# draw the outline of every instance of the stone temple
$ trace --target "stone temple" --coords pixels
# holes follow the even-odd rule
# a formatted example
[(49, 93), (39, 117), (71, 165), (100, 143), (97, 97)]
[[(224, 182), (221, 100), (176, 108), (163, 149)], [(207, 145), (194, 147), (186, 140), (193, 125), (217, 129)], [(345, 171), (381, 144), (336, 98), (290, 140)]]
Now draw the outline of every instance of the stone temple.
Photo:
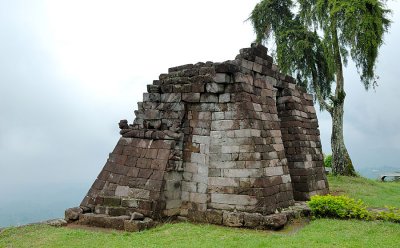
[(232, 226), (240, 226), (257, 228), (280, 227), (293, 213), (294, 207), (302, 205), (297, 201), (305, 201), (315, 194), (328, 194), (328, 185), (324, 170), (317, 118), (313, 103), (313, 97), (297, 85), (292, 77), (281, 74), (263, 45), (252, 44), (251, 48), (243, 48), (235, 59), (220, 63), (207, 62), (173, 67), (147, 87), (148, 92), (143, 94), (143, 102), (139, 102), (134, 121), (131, 125), (125, 119), (119, 122), (121, 137), (100, 173), (79, 207), (67, 210), (66, 219), (83, 224), (129, 230), (138, 230), (152, 225), (153, 220), (180, 219)]

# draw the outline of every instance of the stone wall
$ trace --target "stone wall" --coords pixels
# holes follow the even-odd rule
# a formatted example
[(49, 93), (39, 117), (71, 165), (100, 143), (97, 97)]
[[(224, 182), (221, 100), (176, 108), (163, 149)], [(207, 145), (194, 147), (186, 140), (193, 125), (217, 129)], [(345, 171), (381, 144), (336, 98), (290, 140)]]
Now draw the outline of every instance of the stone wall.
[(163, 74), (149, 86), (135, 113), (136, 117), (132, 125), (123, 120), (119, 123), (122, 136), (97, 179), (82, 202), (81, 207), (97, 214), (116, 216), (128, 216), (135, 212), (157, 219), (173, 216), (185, 216), (195, 221), (238, 226), (245, 224), (245, 216), (251, 219), (255, 216), (264, 216), (294, 205), (294, 200), (306, 200), (315, 194), (327, 194), (328, 186), (324, 172), (317, 120), (311, 96), (298, 87), (292, 77), (280, 74), (271, 57), (267, 56), (267, 49), (259, 44), (241, 50), (234, 60), (218, 63), (211, 62), (191, 64), (170, 68), (167, 74)]

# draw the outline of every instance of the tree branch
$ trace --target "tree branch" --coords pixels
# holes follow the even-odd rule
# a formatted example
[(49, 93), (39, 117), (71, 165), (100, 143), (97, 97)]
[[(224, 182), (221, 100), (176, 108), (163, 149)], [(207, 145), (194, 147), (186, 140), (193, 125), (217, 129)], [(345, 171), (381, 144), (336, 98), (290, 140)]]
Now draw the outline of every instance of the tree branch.
[(332, 106), (328, 103), (326, 101), (322, 96), (321, 91), (318, 85), (314, 79), (313, 82), (313, 86), (315, 93), (316, 96), (319, 103), (322, 108), (326, 110), (332, 115), (333, 111), (333, 106)]

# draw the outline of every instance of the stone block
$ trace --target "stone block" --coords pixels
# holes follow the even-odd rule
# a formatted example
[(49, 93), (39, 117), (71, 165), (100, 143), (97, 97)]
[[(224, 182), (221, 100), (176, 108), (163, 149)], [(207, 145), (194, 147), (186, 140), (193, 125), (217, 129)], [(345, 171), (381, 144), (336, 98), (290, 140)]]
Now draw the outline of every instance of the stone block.
[(109, 207), (108, 210), (108, 214), (111, 216), (123, 216), (127, 214), (127, 209), (123, 207)]
[(263, 216), (262, 224), (265, 228), (270, 229), (277, 230), (281, 229), (285, 226), (288, 221), (287, 216), (284, 214), (272, 214), (274, 215)]
[(182, 184), (182, 191), (193, 192), (197, 192), (197, 183), (195, 182), (191, 182), (183, 181)]
[(229, 74), (225, 73), (216, 73), (214, 77), (213, 76), (213, 81), (217, 83), (229, 83), (231, 82), (231, 78)]
[(231, 227), (239, 227), (243, 226), (244, 216), (244, 214), (240, 212), (232, 212), (224, 211), (223, 214), (223, 225)]
[(201, 94), (200, 98), (200, 102), (207, 103), (218, 103), (218, 96), (217, 94), (209, 93), (203, 93), (205, 94)]
[(223, 153), (238, 153), (239, 151), (239, 146), (237, 145), (233, 145), (235, 146), (222, 146), (221, 151)]
[(253, 85), (253, 77), (251, 75), (247, 74), (239, 73), (235, 73), (234, 78), (235, 83), (244, 83), (249, 85)]
[(156, 226), (156, 222), (151, 219), (146, 217), (144, 220), (124, 220), (123, 225), (123, 230), (130, 232), (137, 232), (145, 230), (153, 227)]
[(234, 128), (235, 122), (232, 120), (219, 120), (217, 121), (213, 121), (211, 125), (211, 130), (217, 130), (215, 131), (222, 130), (230, 130)]
[(254, 63), (252, 69), (252, 70), (257, 72), (262, 73), (262, 65), (257, 63)]
[(83, 213), (83, 210), (79, 207), (73, 207), (75, 208), (70, 208), (66, 210), (65, 211), (65, 220), (70, 221), (74, 221), (79, 219), (79, 215)]
[(233, 178), (237, 178), (254, 177), (260, 177), (262, 173), (261, 174), (259, 169), (223, 169), (223, 173), (222, 171), (224, 177)]
[(144, 199), (149, 199), (150, 193), (150, 192), (151, 191), (137, 188), (131, 188), (129, 191), (129, 192), (128, 196), (133, 198)]
[[(236, 162), (234, 161), (219, 162), (218, 160), (216, 161), (211, 161), (210, 164), (210, 168), (227, 169), (233, 168), (237, 168), (238, 167)], [(219, 154), (216, 154), (217, 159), (219, 156)], [(231, 160), (230, 158), (229, 160)]]
[(206, 212), (194, 210), (195, 209), (189, 209), (188, 214), (188, 218), (192, 221), (194, 222), (205, 223), (207, 219), (206, 218)]
[(225, 118), (224, 113), (225, 112), (213, 112), (212, 115), (212, 120), (223, 120)]
[(261, 214), (257, 213), (244, 213), (243, 219), (244, 221), (244, 227), (252, 228), (256, 228), (260, 226), (263, 222), (263, 217)]
[(189, 194), (189, 198), (191, 202), (198, 203), (206, 203), (207, 201), (207, 194), (199, 193), (190, 192)]
[(239, 205), (253, 205), (257, 204), (257, 200), (256, 197), (247, 195), (226, 194), (223, 194), (213, 193), (215, 194), (211, 194), (211, 202), (216, 203), (226, 204)]
[(182, 93), (182, 101), (187, 102), (193, 103), (195, 102), (199, 102), (200, 100), (200, 93)]
[[(234, 61), (228, 61), (230, 62), (218, 63), (214, 63), (214, 67), (216, 72), (219, 73), (232, 73), (239, 72), (240, 70), (240, 66)], [(230, 63), (231, 62), (233, 63)]]
[(222, 93), (224, 94), (220, 94), (219, 97), (219, 102), (222, 103), (226, 103), (231, 101), (230, 93)]
[(207, 184), (208, 180), (208, 176), (205, 174), (206, 175), (194, 174), (192, 177), (193, 182), (195, 182)]
[(207, 189), (208, 185), (204, 183), (197, 183), (197, 192), (200, 193), (207, 193)]
[(204, 164), (206, 164), (206, 156), (205, 154), (195, 153), (191, 153), (191, 160), (189, 160), (193, 163)]
[(105, 196), (103, 199), (103, 204), (106, 206), (120, 206), (121, 204), (121, 198), (119, 197), (113, 197)]
[(164, 93), (162, 94), (161, 95), (161, 102), (169, 103), (176, 102), (180, 102), (182, 98), (182, 97), (181, 93)]
[(179, 199), (174, 199), (176, 200), (167, 200), (166, 203), (166, 210), (171, 209), (177, 209), (181, 207), (182, 203), (183, 202)]
[(130, 188), (127, 186), (122, 186), (118, 185), (115, 191), (115, 196), (124, 197), (128, 196), (130, 191)]
[(209, 144), (210, 142), (210, 138), (209, 136), (193, 135), (192, 138), (192, 142), (194, 143), (205, 144)]
[(215, 177), (209, 177), (208, 179), (208, 183), (209, 185), (218, 186), (229, 186), (238, 187), (239, 185), (239, 180), (235, 178), (216, 177)]
[(275, 167), (268, 167), (264, 168), (264, 172), (266, 176), (276, 176), (283, 175), (283, 170), (282, 166), (277, 166)]
[(120, 230), (124, 230), (124, 221), (130, 219), (130, 216), (121, 216), (111, 217), (107, 215), (97, 214), (88, 213), (86, 214), (82, 214), (80, 215), (78, 223), (83, 225), (87, 225), (106, 228), (110, 228)]
[(131, 212), (131, 216), (130, 221), (135, 220), (144, 220), (145, 216), (141, 213), (137, 212), (133, 212), (132, 214)]
[(125, 198), (127, 199), (122, 199), (121, 202), (121, 206), (131, 208), (137, 208), (138, 206), (138, 201), (137, 199)]
[(211, 83), (207, 83), (206, 86), (206, 92), (213, 93), (223, 93), (224, 91), (224, 85), (222, 84), (217, 83), (213, 82)]
[(205, 214), (206, 219), (207, 223), (218, 225), (222, 225), (223, 219), (223, 215), (222, 211), (210, 209), (208, 209)]
[(143, 96), (143, 101), (146, 102), (159, 102), (161, 98), (160, 94), (158, 93), (144, 93)]

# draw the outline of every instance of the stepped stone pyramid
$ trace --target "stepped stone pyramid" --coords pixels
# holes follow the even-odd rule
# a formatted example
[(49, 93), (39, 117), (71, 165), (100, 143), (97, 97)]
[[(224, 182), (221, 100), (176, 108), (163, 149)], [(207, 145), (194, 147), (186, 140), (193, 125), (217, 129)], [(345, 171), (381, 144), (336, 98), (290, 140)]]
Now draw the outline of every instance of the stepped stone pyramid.
[(264, 227), (274, 225), (272, 219), (285, 221), (290, 214), (283, 217), (275, 214), (286, 208), (296, 206), (295, 201), (308, 200), (312, 195), (328, 193), (328, 185), (324, 170), (317, 118), (313, 104), (313, 98), (297, 85), (292, 77), (281, 74), (263, 45), (252, 44), (251, 48), (243, 48), (235, 59), (221, 63), (206, 62), (173, 67), (147, 87), (148, 92), (143, 94), (143, 102), (139, 102), (135, 120), (131, 125), (124, 119), (119, 124), (121, 137), (79, 208), (69, 210), (67, 219), (90, 225), (107, 226), (128, 230), (139, 230), (138, 225), (146, 226), (154, 220), (177, 216), (195, 221), (232, 226)]

